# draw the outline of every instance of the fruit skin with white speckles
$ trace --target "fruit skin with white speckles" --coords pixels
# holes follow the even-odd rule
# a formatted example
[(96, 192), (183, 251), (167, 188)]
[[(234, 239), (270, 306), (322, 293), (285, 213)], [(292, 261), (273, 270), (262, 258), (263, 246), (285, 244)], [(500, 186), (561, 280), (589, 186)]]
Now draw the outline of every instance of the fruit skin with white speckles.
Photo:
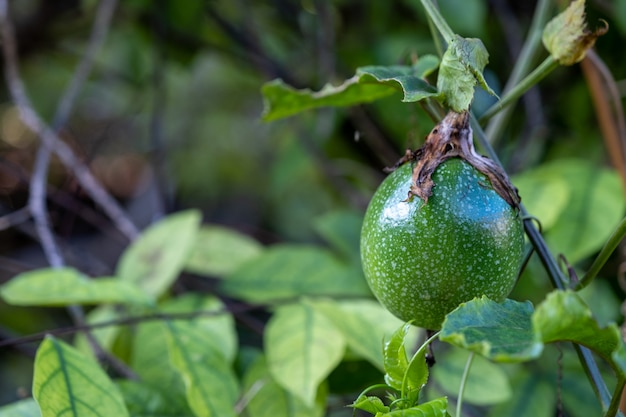
[(412, 163), (404, 164), (386, 178), (373, 196), (365, 215), (361, 236), (361, 255), (364, 272), (371, 289), (380, 302), (396, 316), (417, 326), (432, 330), (440, 329), (445, 316), (463, 302), (485, 295), (494, 301), (503, 301), (511, 291), (515, 284), (524, 255), (524, 233), (520, 214), (489, 186), (489, 180), (468, 163), (458, 158), (452, 158), (438, 166), (432, 177), (435, 184), (432, 195), (426, 204), (418, 197), (406, 198), (412, 181)]

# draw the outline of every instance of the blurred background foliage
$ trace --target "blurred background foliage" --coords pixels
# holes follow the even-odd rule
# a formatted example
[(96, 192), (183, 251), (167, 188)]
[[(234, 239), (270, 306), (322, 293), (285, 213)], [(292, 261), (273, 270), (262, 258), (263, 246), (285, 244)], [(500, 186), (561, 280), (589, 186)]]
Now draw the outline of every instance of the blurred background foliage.
[[(262, 123), (261, 85), (277, 77), (298, 88), (317, 88), (349, 78), (358, 66), (405, 64), (424, 54), (437, 53), (419, 0), (402, 0), (367, 2), (355, 0), (125, 0), (119, 2), (108, 38), (71, 118), (60, 134), (116, 198), (121, 199), (137, 222), (145, 226), (168, 213), (191, 207), (202, 209), (205, 221), (233, 228), (265, 244), (287, 242), (324, 243), (318, 229), (321, 219), (336, 211), (343, 216), (337, 227), (357, 225), (373, 192), (384, 176), (381, 168), (392, 165), (408, 147), (417, 148), (434, 124), (418, 104), (401, 103), (399, 94), (364, 106), (314, 111), (272, 123)], [(496, 149), (509, 173), (517, 176), (522, 191), (550, 187), (545, 196), (529, 196), (546, 227), (555, 231), (551, 244), (576, 252), (572, 262), (583, 270), (604, 241), (583, 248), (567, 246), (571, 240), (588, 241), (575, 233), (583, 229), (591, 237), (601, 227), (605, 238), (625, 210), (620, 179), (611, 167), (590, 96), (589, 88), (578, 65), (557, 70), (524, 96)], [(35, 107), (49, 121), (60, 96), (84, 51), (97, 3), (93, 0), (17, 0), (10, 2), (17, 31), (23, 77)], [(109, 274), (125, 244), (60, 163), (53, 161), (49, 179), (50, 216), (72, 264), (91, 274)], [(443, 16), (461, 36), (481, 38), (491, 55), (486, 75), (491, 86), (499, 93), (513, 66), (531, 20), (535, 2), (496, 0), (438, 0)], [(23, 125), (3, 88), (0, 107), (0, 213), (7, 214), (25, 206), (28, 182), (38, 141)], [(626, 62), (623, 57), (626, 34), (626, 0), (592, 0), (587, 3), (591, 28), (606, 20), (611, 30), (597, 42), (596, 50), (617, 81), (622, 100), (626, 93)], [(20, 272), (46, 265), (31, 224), (24, 223), (0, 232), (0, 283)], [(0, 326), (21, 333), (56, 327), (66, 319), (63, 313), (0, 306)], [(617, 253), (602, 273), (607, 279), (589, 289), (603, 319), (619, 320), (619, 304), (623, 296), (616, 279), (622, 256)], [(0, 359), (0, 404), (14, 398), (14, 387), (28, 386), (31, 365), (28, 352), (1, 352), (11, 360)], [(532, 260), (514, 296), (538, 301), (550, 286), (539, 266)], [(473, 107), (478, 113), (494, 102), (493, 98), (479, 93)], [(604, 172), (603, 189), (582, 184), (597, 172)], [(591, 201), (595, 206), (574, 211), (578, 216), (566, 216), (567, 209)], [(578, 161), (561, 170), (551, 162), (565, 158)], [(562, 1), (554, 3), (554, 13), (566, 4)], [(597, 198), (589, 198), (589, 190), (597, 190)]]

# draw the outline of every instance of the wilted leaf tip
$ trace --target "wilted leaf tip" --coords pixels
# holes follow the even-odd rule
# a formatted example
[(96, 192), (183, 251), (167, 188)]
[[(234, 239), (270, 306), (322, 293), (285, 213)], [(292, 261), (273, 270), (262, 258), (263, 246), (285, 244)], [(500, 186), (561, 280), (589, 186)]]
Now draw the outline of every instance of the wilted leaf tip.
[(606, 21), (602, 20), (604, 26), (592, 31), (589, 30), (585, 19), (585, 0), (574, 0), (567, 9), (548, 22), (544, 30), (542, 38), (544, 45), (557, 62), (563, 65), (572, 65), (582, 60), (586, 56), (586, 51), (592, 47), (595, 43), (596, 39), (604, 34), (608, 31), (608, 25)]

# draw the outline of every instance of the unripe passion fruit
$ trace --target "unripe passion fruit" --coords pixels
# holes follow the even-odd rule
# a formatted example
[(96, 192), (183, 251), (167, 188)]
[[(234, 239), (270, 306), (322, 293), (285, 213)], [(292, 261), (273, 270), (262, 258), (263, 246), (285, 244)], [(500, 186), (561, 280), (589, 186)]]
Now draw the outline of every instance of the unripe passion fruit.
[(366, 212), (361, 237), (361, 253), (364, 272), (373, 293), (386, 308), (401, 319), (431, 330), (439, 330), (446, 314), (462, 303), (484, 295), (496, 301), (503, 301), (513, 288), (522, 262), (524, 237), (520, 214), (492, 188), (489, 179), (466, 161), (457, 157), (443, 161), (432, 174), (434, 186), (427, 202), (416, 196), (407, 197), (407, 192), (414, 183), (412, 162), (402, 165), (385, 179), (374, 195)]

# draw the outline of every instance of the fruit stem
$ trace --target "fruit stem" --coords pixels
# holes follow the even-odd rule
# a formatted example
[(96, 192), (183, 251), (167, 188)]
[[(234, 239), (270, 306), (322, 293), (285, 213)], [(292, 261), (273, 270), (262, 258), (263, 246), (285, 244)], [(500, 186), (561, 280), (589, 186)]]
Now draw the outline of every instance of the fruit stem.
[(464, 160), (488, 178), (493, 188), (510, 206), (517, 209), (520, 199), (516, 189), (511, 183), (501, 167), (493, 161), (479, 154), (475, 151), (470, 123), (470, 115), (468, 111), (459, 112), (450, 111), (441, 122), (434, 127), (421, 148), (413, 152), (408, 152), (400, 162), (405, 162), (411, 160), (416, 161), (413, 170), (412, 183), (409, 193), (409, 200), (413, 196), (420, 197), (426, 204), (432, 193), (432, 189), (435, 185), (432, 179), (432, 175), (440, 164), (451, 158), (460, 158)]
[(608, 240), (594, 261), (589, 269), (580, 281), (579, 281), (575, 287), (576, 292), (590, 284), (597, 275), (619, 244), (626, 236), (626, 216), (620, 223)]
[(469, 374), (474, 357), (474, 353), (472, 350), (469, 355), (463, 372), (459, 389), (459, 392), (457, 400), (456, 413), (456, 417), (461, 417), (463, 399), (466, 383), (469, 377)]

